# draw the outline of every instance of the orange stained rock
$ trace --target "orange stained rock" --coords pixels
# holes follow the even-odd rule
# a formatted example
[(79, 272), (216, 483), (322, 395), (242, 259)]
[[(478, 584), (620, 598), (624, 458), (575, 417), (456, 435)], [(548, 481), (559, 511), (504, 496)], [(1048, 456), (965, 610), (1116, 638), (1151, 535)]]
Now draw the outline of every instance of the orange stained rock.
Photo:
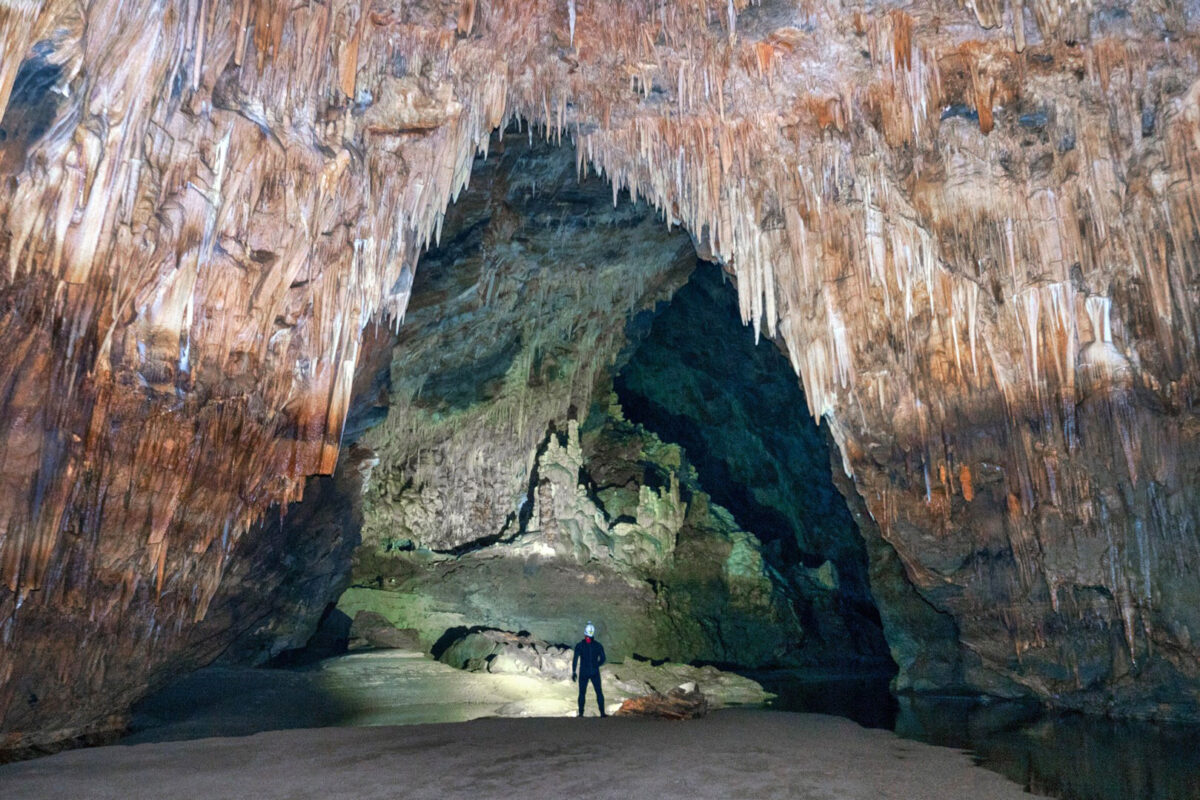
[(959, 467), (959, 480), (964, 500), (971, 502), (974, 498), (974, 493), (971, 472), (968, 466), (964, 464)]

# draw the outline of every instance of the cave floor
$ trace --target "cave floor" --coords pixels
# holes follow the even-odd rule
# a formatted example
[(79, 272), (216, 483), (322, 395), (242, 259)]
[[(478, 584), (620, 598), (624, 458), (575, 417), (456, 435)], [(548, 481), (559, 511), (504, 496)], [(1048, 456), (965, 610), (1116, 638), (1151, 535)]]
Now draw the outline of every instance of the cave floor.
[[(757, 714), (741, 715), (736, 727), (718, 710), (711, 720), (722, 720), (719, 734), (709, 734), (710, 720), (666, 727), (680, 756), (662, 754), (666, 770), (677, 771), (693, 763), (724, 762), (733, 777), (717, 795), (743, 793), (738, 771), (765, 764), (781, 782), (793, 781), (791, 770), (875, 784), (858, 772), (909, 755), (907, 747), (943, 746), (928, 758), (960, 764), (960, 752), (970, 752), (972, 761), (1020, 786), (1068, 800), (1200, 800), (1200, 755), (1194, 746), (1198, 729), (1084, 716), (1046, 714), (1035, 706), (1017, 703), (975, 703), (969, 698), (895, 697), (887, 691), (887, 675), (851, 675), (805, 670), (754, 675), (776, 696), (766, 713), (792, 722), (770, 722), (758, 714), (764, 698), (758, 685), (730, 673), (688, 674), (685, 667), (627, 663), (608, 666), (604, 692), (612, 712), (639, 679), (660, 688), (696, 679), (714, 703), (753, 705)], [(163, 763), (158, 786), (172, 788), (172, 796), (309, 796), (276, 789), (273, 776), (263, 786), (214, 795), (193, 794), (191, 780), (169, 772), (194, 752), (198, 769), (220, 784), (222, 751), (244, 752), (247, 765), (269, 760), (271, 736), (299, 728), (296, 753), (309, 746), (319, 759), (326, 740), (356, 760), (343, 728), (368, 727), (379, 739), (420, 760), (430, 753), (435, 774), (446, 769), (437, 741), (473, 738), (473, 725), (432, 723), (495, 723), (507, 716), (514, 725), (502, 734), (535, 740), (575, 712), (575, 686), (545, 675), (472, 673), (435, 661), (420, 652), (373, 649), (286, 669), (208, 667), (186, 676), (138, 705), (130, 734), (116, 746), (0, 768), (0, 799), (29, 779), (28, 796), (116, 796), (131, 758)], [(574, 745), (583, 761), (593, 753), (601, 775), (615, 775), (636, 767), (619, 734), (611, 743), (606, 736), (631, 721), (566, 720), (570, 725), (596, 723), (605, 738)], [(798, 749), (788, 759), (804, 758), (808, 767), (763, 755), (754, 743), (780, 726)], [(876, 731), (830, 728), (847, 747), (812, 749), (808, 742), (829, 724), (851, 726), (847, 720), (822, 720), (809, 713), (841, 715)], [(537, 758), (524, 758), (510, 769), (552, 773), (566, 757), (552, 756), (554, 736), (547, 736)], [(71, 775), (87, 771), (101, 763), (100, 778), (75, 795)], [(66, 757), (65, 785), (60, 787), (39, 768)], [(512, 758), (510, 751), (481, 749), (479, 757), (489, 763)], [(194, 750), (160, 750), (154, 742), (178, 742), (191, 739)], [(836, 783), (829, 793), (791, 796), (860, 796)], [(653, 793), (692, 793), (686, 781)], [(942, 796), (938, 787), (911, 796)], [(645, 787), (621, 785), (620, 793)], [(387, 760), (390, 750), (368, 759)], [(597, 712), (589, 697), (588, 715)]]
[[(575, 688), (571, 683), (518, 675), (463, 672), (414, 652), (374, 651), (329, 659), (302, 669), (262, 670), (217, 667), (198, 671), (139, 706), (132, 735), (112, 746), (72, 751), (0, 767), (0, 796), (6, 798), (250, 798), (454, 798), (594, 796), (598, 797), (981, 798), (1030, 797), (1020, 786), (975, 765), (963, 751), (919, 743), (835, 717), (745, 708), (719, 710), (700, 720), (677, 722), (629, 718), (574, 719)], [(614, 711), (624, 695), (612, 680), (606, 686), (609, 709)], [(594, 698), (589, 697), (588, 714), (596, 714)]]
[(977, 766), (963, 752), (916, 743), (836, 717), (745, 709), (724, 709), (697, 721), (675, 722), (633, 718), (478, 719), (471, 722), (384, 727), (301, 729), (267, 732), (239, 738), (218, 738), (84, 749), (0, 767), (0, 780), (6, 800), (60, 797), (87, 798), (287, 798), (291, 800), (342, 798), (423, 798), (556, 797), (817, 798), (1001, 800), (1034, 797), (1002, 777)]
[[(357, 653), (328, 659), (302, 669), (261, 669), (213, 666), (196, 672), (136, 706), (131, 731), (120, 743), (131, 744), (224, 736), (244, 736), (265, 731), (297, 728), (342, 727), (461, 722), (483, 717), (563, 717), (575, 713), (575, 686), (565, 681), (551, 681), (523, 675), (475, 673), (455, 669), (418, 652), (387, 650)], [(619, 704), (621, 697), (615, 693), (608, 700)]]
[[(376, 726), (458, 722), (487, 717), (574, 717), (578, 688), (568, 681), (540, 675), (464, 671), (440, 662), (422, 653), (399, 650), (372, 650), (329, 658), (301, 668), (264, 669), (213, 666), (192, 673), (136, 705), (129, 735), (120, 741), (125, 745), (227, 736), (245, 736), (266, 731), (301, 728)], [(735, 705), (761, 707), (768, 697), (758, 684), (735, 675), (714, 670), (708, 675), (685, 666), (627, 662), (605, 666), (604, 687), (607, 711), (613, 714), (627, 697), (645, 693), (647, 684), (663, 691), (689, 680), (700, 680), (714, 708)], [(587, 714), (597, 714), (594, 695), (588, 694)]]

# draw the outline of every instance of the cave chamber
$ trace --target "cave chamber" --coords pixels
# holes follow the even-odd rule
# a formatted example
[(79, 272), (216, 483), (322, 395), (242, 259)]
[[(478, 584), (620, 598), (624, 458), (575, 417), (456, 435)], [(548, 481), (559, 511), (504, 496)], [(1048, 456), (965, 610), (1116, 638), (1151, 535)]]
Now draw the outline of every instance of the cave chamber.
[(593, 616), (616, 658), (747, 680), (717, 667), (890, 671), (894, 693), (978, 696), (1160, 724), (1200, 721), (1200, 281), (1200, 44), (1195, 0), (856, 3), (827, 0), (325, 0), (309, 3), (170, 0), (0, 1), (0, 750), (25, 755), (116, 736), (138, 698), (202, 664), (298, 664), (319, 652), (370, 643), (437, 653), (461, 677), (555, 658)]

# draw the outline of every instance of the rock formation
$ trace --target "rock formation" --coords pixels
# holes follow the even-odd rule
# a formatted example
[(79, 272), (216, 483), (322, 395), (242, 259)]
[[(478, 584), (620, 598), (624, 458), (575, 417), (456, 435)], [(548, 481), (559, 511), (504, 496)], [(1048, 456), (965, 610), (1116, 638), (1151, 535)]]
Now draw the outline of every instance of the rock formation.
[(483, 538), (514, 534), (538, 449), (552, 424), (564, 427), (569, 416), (582, 419), (591, 403), (594, 385), (605, 375), (625, 341), (626, 314), (666, 299), (686, 280), (695, 263), (695, 252), (685, 233), (668, 231), (646, 204), (612, 203), (610, 187), (596, 178), (578, 182), (574, 159), (558, 147), (528, 145), (526, 136), (511, 130), (474, 169), (475, 185), (450, 208), (443, 226), (445, 243), (423, 257), (404, 322), (390, 352), (387, 418), (362, 438), (382, 462), (373, 479), (363, 534), (367, 543), (409, 542), (443, 552), (473, 545)]
[[(630, 705), (628, 713), (651, 714), (654, 707), (676, 713), (691, 709), (697, 717), (710, 709), (741, 705), (761, 706), (773, 696), (751, 679), (707, 665), (702, 667), (676, 663), (654, 663), (627, 658), (623, 663), (607, 663), (602, 668), (602, 683), (607, 698)], [(449, 641), (440, 652), (439, 660), (463, 670), (496, 674), (515, 674), (563, 682), (571, 680), (573, 652), (569, 646), (549, 644), (523, 632), (517, 634), (493, 629), (468, 630)], [(668, 713), (654, 715), (682, 717)]]
[[(768, 343), (758, 347), (737, 318), (736, 297), (709, 266), (678, 293), (658, 318), (651, 309), (684, 282), (697, 260), (687, 238), (667, 232), (644, 204), (611, 203), (611, 189), (597, 178), (576, 181), (574, 161), (563, 148), (528, 144), (511, 130), (474, 171), (474, 183), (448, 211), (442, 245), (425, 254), (390, 367), (386, 419), (361, 438), (379, 460), (364, 505), (363, 545), (356, 554), (352, 588), (338, 605), (345, 616), (379, 612), (397, 626), (417, 628), (427, 648), (435, 648), (448, 629), (481, 626), (527, 631), (550, 641), (573, 642), (584, 619), (595, 619), (611, 655), (750, 665), (881, 662), (886, 650), (866, 585), (866, 554), (848, 513), (838, 526), (821, 521), (830, 503), (816, 492), (836, 495), (828, 464), (811, 421), (793, 416), (772, 417), (763, 433), (784, 443), (772, 465), (785, 483), (770, 496), (778, 507), (805, 506), (808, 562), (802, 565), (792, 524), (747, 516), (748, 526), (709, 499), (707, 488), (758, 485), (758, 474), (702, 482), (681, 449), (624, 420), (611, 391), (613, 373), (643, 364), (640, 354), (686, 316), (695, 342), (712, 336), (737, 340), (703, 358), (664, 341), (658, 359), (705, 362), (711, 371), (732, 373), (766, 354), (776, 360), (744, 375), (769, 400), (740, 404), (741, 383), (724, 387), (739, 412), (725, 431), (731, 447), (740, 421), (771, 404), (803, 406), (804, 400), (786, 360)], [(689, 368), (648, 363), (637, 372), (645, 389), (652, 372), (687, 395)], [(797, 458), (817, 461), (802, 475), (790, 471)], [(762, 549), (759, 530), (774, 534), (774, 549)], [(763, 454), (742, 446), (748, 463)], [(708, 408), (685, 410), (707, 420)], [(566, 251), (579, 265), (561, 263)]]
[[(425, 647), (437, 653), (446, 631), (482, 625), (531, 631), (537, 637), (559, 642), (575, 642), (584, 619), (593, 619), (612, 659), (634, 656), (681, 661), (702, 660), (756, 666), (834, 661), (846, 663), (874, 655), (833, 636), (834, 624), (828, 624), (828, 640), (808, 635), (796, 615), (794, 591), (765, 561), (757, 537), (739, 529), (727, 511), (709, 503), (680, 450), (628, 425), (593, 414), (583, 435), (574, 421), (563, 436), (552, 434), (532, 471), (538, 488), (527, 523), (502, 537), (480, 542), (465, 552), (436, 552), (420, 541), (405, 540), (407, 550), (365, 543), (356, 556), (352, 587), (341, 597), (338, 608), (349, 617), (368, 611), (380, 613), (395, 626), (416, 628)], [(616, 449), (631, 448), (642, 457), (626, 461), (592, 452), (597, 444)], [(579, 476), (600, 467), (617, 482), (582, 483)], [(638, 481), (647, 472), (662, 484), (657, 487)]]
[[(308, 476), (334, 470), (365, 324), (382, 316), (400, 325), (418, 261), (493, 128), (520, 117), (544, 136), (573, 139), (580, 162), (653, 204), (735, 274), (743, 318), (782, 343), (896, 564), (955, 635), (955, 672), (972, 689), (1148, 714), (1197, 714), (1200, 621), (1196, 286), (1200, 120), (1196, 5), (1192, 0), (852, 2), (848, 0), (443, 0), (305, 3), (187, 0), (12, 0), (0, 6), (0, 335), (0, 487), (0, 729), (11, 746), (103, 729), (122, 692), (177, 656), (206, 617), (247, 531), (272, 504), (297, 500)], [(884, 612), (891, 639), (921, 634), (916, 617)], [(919, 660), (904, 659), (904, 682), (919, 683)]]
[[(765, 561), (791, 588), (809, 647), (819, 651), (822, 665), (868, 660), (886, 650), (868, 578), (868, 562), (863, 537), (831, 475), (829, 436), (798, 411), (807, 403), (787, 360), (771, 342), (755, 342), (738, 320), (736, 293), (714, 265), (703, 263), (659, 315), (615, 376), (615, 390), (625, 416), (655, 432), (659, 438), (681, 445), (698, 472), (698, 481), (715, 503), (729, 510), (739, 525), (762, 541)], [(909, 591), (902, 577), (897, 576), (895, 593)]]

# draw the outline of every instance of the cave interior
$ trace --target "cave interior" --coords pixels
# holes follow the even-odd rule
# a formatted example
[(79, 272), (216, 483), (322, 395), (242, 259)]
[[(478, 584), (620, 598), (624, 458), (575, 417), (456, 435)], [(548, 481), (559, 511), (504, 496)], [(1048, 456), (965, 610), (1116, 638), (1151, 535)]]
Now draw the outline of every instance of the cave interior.
[(834, 714), (917, 741), (963, 748), (1025, 790), (1063, 797), (1200, 797), (1200, 761), (1186, 745), (1200, 724), (1200, 353), (1200, 6), (1193, 0), (878, 0), (315, 0), (311, 3), (186, 0), (0, 1), (0, 527), (0, 764), (118, 741), (149, 744), (292, 729), (575, 715), (573, 648), (588, 623), (606, 649), (606, 710), (631, 716), (674, 706), (728, 721), (750, 708)]

